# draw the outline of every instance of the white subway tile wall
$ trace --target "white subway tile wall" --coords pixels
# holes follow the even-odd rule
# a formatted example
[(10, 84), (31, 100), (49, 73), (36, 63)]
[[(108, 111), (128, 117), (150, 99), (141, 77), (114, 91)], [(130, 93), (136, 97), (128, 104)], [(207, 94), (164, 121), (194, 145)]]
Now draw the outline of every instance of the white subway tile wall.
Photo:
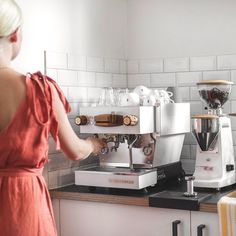
[(105, 59), (105, 72), (115, 73), (119, 73), (120, 71), (120, 61), (116, 59)]
[(46, 52), (46, 66), (47, 68), (56, 69), (67, 69), (68, 65), (67, 58), (67, 53), (53, 52)]
[(178, 86), (195, 86), (198, 81), (199, 83), (202, 79), (202, 72), (178, 72), (180, 73), (176, 73), (176, 78)]
[(175, 73), (153, 73), (155, 74), (151, 74), (151, 79), (150, 81), (151, 87), (166, 87), (171, 86), (175, 87), (176, 85), (176, 77)]
[(150, 87), (150, 74), (129, 74), (128, 77), (128, 88), (135, 88), (137, 86), (142, 85), (148, 87)]
[(100, 88), (92, 87), (94, 88), (88, 88), (88, 95), (87, 99), (88, 103), (95, 104), (97, 104), (99, 102), (99, 98), (101, 94), (102, 89)]
[(218, 56), (217, 59), (217, 68), (218, 70), (231, 69), (236, 69), (236, 55), (221, 55), (223, 56)]
[[(217, 79), (228, 80), (236, 83), (236, 55), (215, 55), (198, 57), (170, 58), (133, 59), (127, 60), (119, 58), (105, 58), (75, 55), (66, 53), (46, 52), (47, 74), (58, 82), (69, 101), (72, 107), (72, 112), (69, 116), (70, 122), (78, 135), (80, 130), (74, 124), (73, 119), (78, 114), (80, 106), (93, 105), (98, 102), (102, 87), (127, 88), (132, 89), (139, 85), (143, 85), (152, 88), (164, 88), (178, 86), (183, 102), (189, 102), (191, 109), (191, 115), (205, 112), (204, 107), (206, 106), (200, 99), (197, 89), (196, 83), (203, 80), (212, 80)], [(55, 150), (55, 146), (51, 138), (49, 141), (50, 145), (49, 154), (49, 163), (47, 167), (48, 172), (47, 177), (49, 189), (64, 185), (74, 183), (73, 170), (81, 164), (77, 161), (69, 161), (59, 152)], [(193, 135), (190, 133), (186, 135), (181, 156), (182, 163), (187, 173), (191, 173), (194, 169), (196, 150), (197, 146)], [(236, 85), (233, 85), (230, 101), (225, 104), (224, 109), (224, 113), (236, 112)], [(236, 118), (232, 118), (232, 124), (234, 144), (236, 149)]]
[(191, 57), (190, 60), (190, 71), (203, 71), (212, 70), (216, 70), (216, 56), (210, 56), (206, 57)]
[(117, 88), (126, 88), (127, 86), (127, 78), (126, 74), (113, 74), (112, 77), (112, 87)]
[(199, 101), (199, 95), (197, 87), (190, 87), (190, 99), (189, 100), (194, 101), (197, 100), (195, 101)]
[(232, 99), (236, 100), (236, 85), (233, 85), (232, 88), (231, 95), (231, 99)]
[(85, 87), (77, 87), (73, 86), (75, 87), (68, 87), (68, 95), (67, 97), (69, 102), (79, 102), (83, 103), (87, 102), (87, 88)]
[(94, 57), (87, 57), (87, 71), (98, 72), (104, 72), (104, 58)]
[(179, 87), (179, 89), (182, 99), (183, 102), (186, 102), (190, 100), (190, 88), (188, 87)]
[(217, 79), (222, 80), (230, 80), (230, 71), (226, 71), (228, 70), (224, 71), (209, 71), (203, 72), (203, 80), (219, 80)]
[(82, 71), (78, 71), (78, 86), (83, 87), (94, 87), (96, 84), (96, 78), (95, 73), (91, 72)]
[(163, 59), (152, 59), (148, 60), (141, 60), (140, 63), (139, 69), (140, 73), (148, 73), (163, 72)]
[(60, 84), (62, 86), (77, 86), (78, 84), (77, 72), (76, 71), (64, 70), (58, 70), (58, 76), (57, 80), (58, 84)]
[(68, 54), (68, 69), (77, 70), (87, 71), (86, 70), (87, 62), (87, 60), (86, 56), (77, 55), (73, 54)]
[(139, 64), (138, 60), (128, 60), (127, 63), (127, 70), (129, 71), (126, 71), (130, 74), (131, 73), (139, 73)]
[(125, 60), (120, 60), (119, 67), (120, 65), (120, 73), (125, 74), (127, 73), (127, 61)]
[(236, 84), (236, 70), (231, 70), (231, 81)]
[(58, 81), (58, 71), (55, 69), (47, 69), (47, 76), (50, 76), (48, 77), (55, 79), (53, 80)]
[(96, 87), (111, 87), (112, 85), (112, 74), (108, 73), (96, 73)]
[(164, 59), (164, 72), (176, 72), (189, 71), (189, 58), (185, 57), (183, 58), (168, 58)]

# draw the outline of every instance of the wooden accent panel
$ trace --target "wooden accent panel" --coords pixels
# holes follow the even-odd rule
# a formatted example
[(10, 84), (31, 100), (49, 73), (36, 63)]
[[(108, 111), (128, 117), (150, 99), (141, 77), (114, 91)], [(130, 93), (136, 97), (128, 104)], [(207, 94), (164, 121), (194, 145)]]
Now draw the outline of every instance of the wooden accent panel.
[(197, 85), (232, 85), (233, 83), (233, 82), (225, 80), (204, 80), (202, 81), (197, 83)]
[(123, 125), (123, 117), (122, 115), (118, 115), (111, 113), (113, 114), (106, 114), (96, 115), (94, 118), (96, 127), (97, 126), (108, 127), (119, 126)]
[(217, 213), (217, 203), (213, 204), (206, 203), (208, 204), (201, 203), (200, 206), (199, 211), (204, 212)]
[(109, 195), (101, 194), (89, 193), (69, 192), (62, 192), (54, 190), (50, 191), (51, 198), (60, 199), (71, 200), (86, 201), (99, 202), (117, 204), (133, 205), (140, 206), (149, 206), (149, 201), (148, 197), (137, 197), (125, 196)]

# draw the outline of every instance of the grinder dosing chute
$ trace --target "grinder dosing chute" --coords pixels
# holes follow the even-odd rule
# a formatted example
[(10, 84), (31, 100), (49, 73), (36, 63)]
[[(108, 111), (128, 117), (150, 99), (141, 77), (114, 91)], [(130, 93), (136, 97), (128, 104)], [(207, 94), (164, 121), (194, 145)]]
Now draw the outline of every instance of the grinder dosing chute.
[(193, 121), (193, 124), (192, 131), (202, 151), (204, 151), (213, 150), (215, 146), (217, 139), (219, 131), (219, 123), (218, 116), (214, 115), (210, 115), (206, 114), (208, 115), (196, 115), (192, 117)]

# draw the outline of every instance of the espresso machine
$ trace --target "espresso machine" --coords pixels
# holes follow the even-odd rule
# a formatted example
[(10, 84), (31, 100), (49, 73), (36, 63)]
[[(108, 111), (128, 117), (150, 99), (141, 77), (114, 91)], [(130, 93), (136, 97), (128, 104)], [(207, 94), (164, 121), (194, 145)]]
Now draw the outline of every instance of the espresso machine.
[(165, 172), (162, 168), (179, 163), (185, 133), (190, 132), (190, 107), (188, 103), (171, 103), (158, 106), (160, 107), (150, 106), (107, 106), (85, 107), (80, 107), (80, 115), (76, 117), (75, 123), (80, 126), (80, 134), (91, 134), (106, 140), (108, 148), (103, 150), (99, 157), (100, 163), (94, 166), (83, 166), (75, 171), (75, 184), (78, 185), (139, 190), (147, 187), (156, 185), (159, 180), (165, 178)]
[(231, 123), (230, 119), (227, 115), (222, 113), (222, 107), (227, 101), (230, 95), (232, 82), (221, 80), (210, 80), (200, 82), (197, 84), (200, 97), (207, 105), (208, 113), (206, 114), (194, 115), (192, 118), (192, 132), (196, 139), (198, 144), (196, 154), (196, 160), (194, 176), (195, 176), (194, 187), (219, 189), (231, 185), (235, 183), (235, 167), (233, 143), (232, 138)]

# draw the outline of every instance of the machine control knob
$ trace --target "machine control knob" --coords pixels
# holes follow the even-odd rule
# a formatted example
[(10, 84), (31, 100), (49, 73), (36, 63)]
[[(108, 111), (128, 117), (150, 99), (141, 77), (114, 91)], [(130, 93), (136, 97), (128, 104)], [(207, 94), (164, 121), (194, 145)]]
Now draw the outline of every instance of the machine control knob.
[(227, 172), (235, 170), (234, 169), (234, 165), (232, 164), (227, 164), (226, 166), (226, 170)]
[(147, 156), (151, 155), (152, 151), (153, 151), (151, 146), (146, 146), (143, 148), (143, 152), (145, 156)]
[(75, 119), (75, 124), (78, 125), (86, 125), (88, 122), (88, 120), (86, 116), (82, 115), (81, 116), (77, 116)]
[(127, 115), (123, 117), (123, 124), (127, 126), (133, 126), (137, 125), (138, 121), (138, 117), (134, 115)]

